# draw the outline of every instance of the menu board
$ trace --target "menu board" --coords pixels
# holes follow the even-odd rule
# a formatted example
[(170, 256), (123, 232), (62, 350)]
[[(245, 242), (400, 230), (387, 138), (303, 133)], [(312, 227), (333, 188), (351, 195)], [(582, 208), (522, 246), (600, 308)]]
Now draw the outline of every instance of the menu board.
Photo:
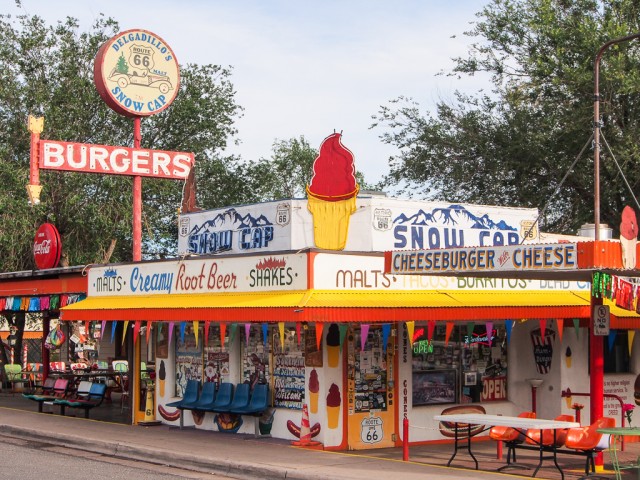
[(282, 345), (279, 334), (277, 331), (273, 336), (273, 343), (274, 347), (273, 356), (274, 360), (273, 377), (274, 407), (278, 407), (301, 410), (304, 401), (305, 387), (305, 362), (302, 347), (298, 345), (296, 335), (287, 335), (285, 332), (284, 348)]

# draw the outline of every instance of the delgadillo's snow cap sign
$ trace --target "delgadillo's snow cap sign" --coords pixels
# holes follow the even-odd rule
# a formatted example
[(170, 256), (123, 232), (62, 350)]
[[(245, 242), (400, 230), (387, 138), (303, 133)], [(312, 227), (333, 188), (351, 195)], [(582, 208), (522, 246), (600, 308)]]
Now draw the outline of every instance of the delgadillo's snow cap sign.
[(99, 50), (94, 63), (94, 82), (101, 97), (113, 110), (122, 115), (132, 117), (149, 116), (160, 112), (168, 107), (174, 100), (179, 90), (179, 66), (174, 53), (164, 40), (152, 32), (134, 29), (119, 33), (104, 44)]

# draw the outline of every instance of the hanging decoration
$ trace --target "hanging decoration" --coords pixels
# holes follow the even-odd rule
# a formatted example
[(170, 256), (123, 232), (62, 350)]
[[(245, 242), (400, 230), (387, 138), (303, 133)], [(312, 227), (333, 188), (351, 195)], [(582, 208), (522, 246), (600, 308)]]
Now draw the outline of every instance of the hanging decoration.
[(506, 330), (507, 344), (511, 343), (510, 342), (512, 330), (515, 323), (515, 320), (507, 320), (505, 323)]
[(493, 336), (493, 321), (485, 321), (485, 326), (487, 341), (491, 344)]
[(226, 323), (222, 322), (221, 321), (219, 325), (220, 327), (220, 334), (221, 350), (225, 352), (225, 347), (226, 327)]
[(245, 339), (246, 345), (247, 347), (249, 346), (250, 334), (251, 323), (247, 323), (243, 326), (245, 326)]
[(365, 348), (369, 331), (371, 325), (367, 324), (362, 324), (361, 327), (361, 335), (360, 339), (361, 347), (361, 351), (365, 351)]
[(575, 318), (571, 321), (573, 321), (573, 325), (576, 333), (576, 336), (579, 340), (579, 334), (580, 320), (576, 318)]
[(102, 341), (106, 327), (107, 320), (102, 320), (101, 325), (100, 341), (101, 339)]
[(266, 323), (262, 323), (263, 345), (264, 343), (265, 348), (267, 347), (268, 337), (268, 324)]
[(473, 338), (473, 334), (475, 327), (475, 322), (467, 322), (467, 338), (465, 344), (468, 348), (470, 346)]
[(204, 345), (207, 345), (208, 343), (210, 327), (210, 321), (205, 321), (204, 326), (204, 337), (203, 341)]
[(559, 317), (556, 321), (559, 339), (560, 343), (562, 343), (563, 337), (563, 333), (564, 319), (560, 318)]
[(174, 329), (174, 323), (176, 322), (170, 321), (168, 327), (168, 342), (170, 346)]
[(198, 347), (199, 333), (199, 321), (195, 320), (193, 322), (193, 328), (195, 340), (195, 346)]
[(230, 335), (229, 342), (231, 346), (235, 340), (238, 324), (234, 322), (234, 323), (231, 324), (230, 329)]
[(141, 321), (135, 321), (134, 324), (134, 329), (133, 336), (134, 346), (137, 342), (137, 341), (141, 326)]
[(452, 322), (446, 322), (445, 329), (446, 327), (445, 336), (445, 346), (448, 346), (449, 341), (454, 327), (454, 323)]
[(186, 322), (181, 322), (180, 325), (180, 340), (183, 344), (184, 342), (186, 327)]
[(545, 338), (546, 327), (547, 321), (546, 319), (541, 319), (539, 320), (540, 334), (542, 338)]
[(427, 337), (429, 344), (432, 344), (432, 340), (435, 327), (435, 321), (431, 320), (429, 320), (427, 326)]
[(301, 342), (301, 324), (300, 322), (296, 322), (295, 327), (296, 331), (297, 343), (298, 347), (300, 346)]
[(127, 319), (124, 323), (122, 337), (122, 345), (124, 345), (125, 339), (127, 334), (129, 322)]
[(629, 356), (631, 356), (633, 343), (635, 335), (635, 330), (628, 330), (628, 338), (627, 336), (628, 342), (628, 346)]
[(382, 334), (383, 352), (386, 354), (388, 340), (391, 329), (391, 324), (387, 323), (386, 323), (382, 325)]
[(147, 324), (146, 332), (145, 337), (146, 343), (148, 346), (149, 342), (150, 337), (151, 339), (152, 331), (152, 321), (148, 319)]
[(415, 322), (416, 321), (407, 321), (405, 323), (407, 330), (408, 337), (410, 344), (411, 347), (413, 347), (414, 338)]
[(322, 322), (316, 322), (315, 325), (316, 337), (317, 351), (320, 351), (321, 346), (322, 342), (323, 329), (324, 325)]
[(285, 339), (285, 326), (284, 322), (278, 322), (279, 336), (280, 338), (281, 350), (284, 351)]
[(112, 321), (111, 336), (111, 342), (109, 343), (113, 343), (114, 342), (115, 334), (117, 323), (116, 321)]
[(617, 330), (613, 329), (611, 329), (608, 336), (608, 341), (609, 351), (612, 351), (614, 346), (615, 340), (617, 334)]
[(348, 324), (344, 323), (339, 323), (341, 324), (338, 324), (340, 336), (339, 345), (340, 343), (340, 348), (342, 351), (342, 349), (348, 328)]

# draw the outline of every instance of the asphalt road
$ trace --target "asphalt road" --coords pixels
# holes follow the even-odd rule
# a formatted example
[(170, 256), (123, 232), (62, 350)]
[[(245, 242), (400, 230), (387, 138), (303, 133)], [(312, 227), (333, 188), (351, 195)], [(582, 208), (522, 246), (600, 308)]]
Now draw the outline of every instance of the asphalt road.
[(161, 466), (139, 462), (56, 446), (56, 445), (30, 441), (0, 435), (0, 478), (16, 480), (32, 480), (36, 479), (61, 478), (68, 480), (121, 480), (150, 480), (207, 479), (226, 480), (232, 477), (188, 471), (166, 466)]

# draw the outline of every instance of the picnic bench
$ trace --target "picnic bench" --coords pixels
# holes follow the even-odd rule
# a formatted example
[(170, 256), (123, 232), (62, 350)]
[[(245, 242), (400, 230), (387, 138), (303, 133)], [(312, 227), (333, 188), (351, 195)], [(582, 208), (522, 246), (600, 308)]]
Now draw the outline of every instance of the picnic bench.
[(60, 406), (60, 412), (64, 417), (66, 408), (74, 408), (84, 410), (84, 414), (85, 418), (89, 418), (89, 414), (90, 410), (101, 405), (105, 397), (107, 389), (107, 385), (103, 383), (93, 382), (85, 382), (90, 384), (88, 391), (84, 390), (81, 393), (79, 387), (78, 394), (73, 398), (62, 398), (54, 400), (53, 404)]

